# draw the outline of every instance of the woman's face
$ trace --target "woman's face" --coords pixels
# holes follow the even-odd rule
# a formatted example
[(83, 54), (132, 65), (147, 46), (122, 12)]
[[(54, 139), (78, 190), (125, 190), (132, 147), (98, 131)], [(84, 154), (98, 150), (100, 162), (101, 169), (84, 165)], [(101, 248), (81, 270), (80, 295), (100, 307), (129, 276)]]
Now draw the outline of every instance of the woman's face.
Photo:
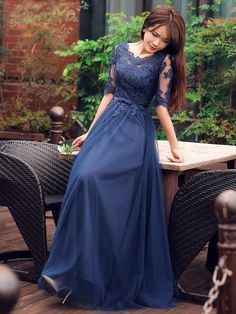
[(167, 47), (168, 44), (167, 27), (163, 25), (161, 26), (157, 24), (155, 24), (155, 25), (148, 28), (144, 28), (144, 35), (143, 39), (144, 49), (145, 49), (147, 53), (152, 53), (152, 54)]

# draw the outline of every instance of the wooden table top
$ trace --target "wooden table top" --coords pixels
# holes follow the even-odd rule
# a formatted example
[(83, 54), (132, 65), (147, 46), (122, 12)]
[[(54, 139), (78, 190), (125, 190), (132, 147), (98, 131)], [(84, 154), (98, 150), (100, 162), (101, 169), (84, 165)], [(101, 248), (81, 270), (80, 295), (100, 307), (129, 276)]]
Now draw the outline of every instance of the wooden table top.
[(161, 168), (167, 170), (180, 171), (194, 169), (222, 162), (226, 162), (230, 160), (236, 160), (236, 146), (228, 145), (224, 145), (208, 144), (192, 142), (179, 142), (181, 150), (184, 156), (184, 163), (175, 163), (170, 161), (167, 156), (171, 155), (170, 149), (168, 141), (161, 141), (157, 140), (156, 143), (159, 149), (160, 162)]

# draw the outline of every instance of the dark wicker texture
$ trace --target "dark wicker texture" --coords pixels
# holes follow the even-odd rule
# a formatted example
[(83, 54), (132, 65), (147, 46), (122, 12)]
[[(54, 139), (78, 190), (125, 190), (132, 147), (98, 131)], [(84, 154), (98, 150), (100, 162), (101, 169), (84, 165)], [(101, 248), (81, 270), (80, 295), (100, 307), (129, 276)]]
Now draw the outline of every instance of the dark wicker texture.
[(72, 163), (71, 161), (59, 160), (57, 145), (36, 142), (22, 141), (0, 141), (0, 205), (8, 207), (30, 252), (25, 251), (5, 252), (0, 254), (0, 260), (7, 260), (13, 258), (27, 257), (32, 256), (34, 263), (32, 269), (26, 272), (18, 272), (22, 277), (29, 281), (35, 281), (39, 277), (48, 254), (47, 247), (45, 221), (45, 210), (53, 210), (54, 218), (56, 220), (68, 179)]
[(182, 289), (179, 281), (182, 274), (201, 250), (217, 231), (217, 226), (218, 222), (216, 216), (214, 208), (214, 199), (222, 192), (229, 189), (236, 189), (236, 170), (217, 170), (215, 171), (205, 171), (195, 175), (180, 187), (174, 198), (170, 215), (169, 228), (169, 240), (171, 256), (174, 274), (179, 286), (182, 297), (201, 302), (205, 300), (206, 296), (187, 292)]

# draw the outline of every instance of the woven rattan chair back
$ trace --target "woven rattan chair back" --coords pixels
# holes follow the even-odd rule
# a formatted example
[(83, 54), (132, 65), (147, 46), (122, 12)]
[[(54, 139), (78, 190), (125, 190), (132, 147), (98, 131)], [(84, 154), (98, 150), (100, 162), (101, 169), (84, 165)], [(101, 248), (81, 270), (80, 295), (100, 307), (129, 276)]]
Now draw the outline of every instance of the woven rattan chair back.
[[(170, 250), (174, 274), (177, 281), (181, 289), (179, 282), (181, 274), (183, 273), (197, 255), (211, 238), (217, 231), (217, 220), (214, 208), (214, 199), (223, 191), (230, 189), (236, 189), (236, 170), (217, 170), (215, 171), (205, 171), (197, 174), (192, 177), (184, 184), (180, 187), (174, 198), (170, 215), (169, 226), (169, 240)], [(194, 294), (185, 293), (185, 297), (198, 301), (205, 299), (205, 296), (202, 297), (198, 295), (194, 298)]]
[(36, 281), (40, 274), (48, 254), (46, 237), (45, 216), (46, 205), (50, 210), (50, 205), (55, 208), (60, 207), (60, 203), (65, 190), (71, 167), (71, 161), (59, 160), (57, 146), (52, 144), (35, 142), (21, 141), (0, 141), (0, 205), (8, 207), (27, 246), (30, 251), (11, 251), (0, 253), (0, 260), (6, 260), (16, 258), (32, 257), (34, 263), (30, 270), (23, 272), (18, 272), (21, 277), (25, 280), (32, 281)]
[(66, 186), (68, 179), (71, 166), (71, 161), (65, 160), (59, 160), (58, 154), (57, 145), (53, 145), (48, 143), (43, 142), (39, 142), (23, 141), (11, 140), (13, 141), (0, 141), (0, 151), (14, 156), (25, 162), (33, 168), (37, 175), (42, 185), (43, 192), (47, 195), (56, 194), (62, 194), (65, 192)]

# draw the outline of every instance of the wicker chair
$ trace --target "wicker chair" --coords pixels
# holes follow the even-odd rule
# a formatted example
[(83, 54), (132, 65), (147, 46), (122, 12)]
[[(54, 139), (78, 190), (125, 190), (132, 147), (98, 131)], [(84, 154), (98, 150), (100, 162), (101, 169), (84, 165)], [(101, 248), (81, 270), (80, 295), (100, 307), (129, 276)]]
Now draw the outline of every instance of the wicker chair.
[(29, 281), (36, 281), (40, 274), (48, 254), (47, 247), (45, 221), (45, 210), (52, 210), (55, 222), (57, 222), (58, 214), (70, 171), (71, 167), (71, 161), (59, 160), (57, 146), (52, 144), (26, 141), (0, 141), (0, 205), (8, 207), (15, 222), (20, 231), (29, 251), (16, 251), (4, 252), (0, 254), (0, 260), (7, 260), (17, 258), (24, 258), (29, 257), (33, 258), (33, 267), (28, 271), (18, 271), (19, 276), (23, 279)]
[(196, 174), (180, 187), (174, 198), (170, 215), (169, 228), (169, 238), (170, 250), (174, 274), (177, 281), (181, 298), (190, 300), (196, 302), (202, 302), (206, 300), (207, 296), (205, 295), (184, 291), (180, 283), (180, 278), (182, 274), (205, 245), (209, 241), (216, 236), (218, 222), (215, 214), (214, 205), (215, 198), (222, 192), (228, 189), (236, 189), (236, 170), (217, 170), (215, 171), (207, 171)]

